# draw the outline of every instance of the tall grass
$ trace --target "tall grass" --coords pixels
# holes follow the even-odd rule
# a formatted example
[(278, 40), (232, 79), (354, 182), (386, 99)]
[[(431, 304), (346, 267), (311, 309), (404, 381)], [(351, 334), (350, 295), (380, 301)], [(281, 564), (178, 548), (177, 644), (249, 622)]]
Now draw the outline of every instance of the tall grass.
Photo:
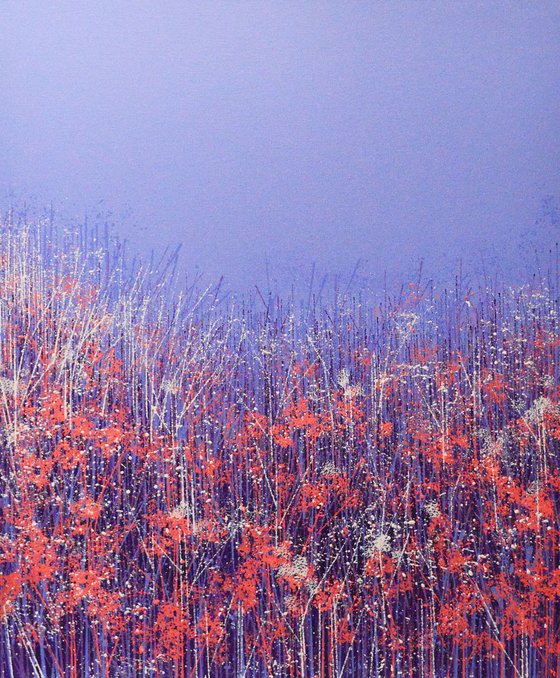
[(470, 290), (458, 280), (454, 289), (437, 291), (418, 282), (377, 305), (340, 293), (331, 302), (298, 304), (278, 298), (225, 299), (218, 288), (175, 290), (171, 268), (131, 265), (116, 242), (98, 232), (58, 235), (47, 226), (17, 225), (10, 219), (0, 237), (0, 673), (11, 678), (267, 676), (389, 676), (454, 677), (557, 676), (560, 669), (559, 452), (560, 448), (558, 278), (556, 269), (516, 288), (484, 283)]

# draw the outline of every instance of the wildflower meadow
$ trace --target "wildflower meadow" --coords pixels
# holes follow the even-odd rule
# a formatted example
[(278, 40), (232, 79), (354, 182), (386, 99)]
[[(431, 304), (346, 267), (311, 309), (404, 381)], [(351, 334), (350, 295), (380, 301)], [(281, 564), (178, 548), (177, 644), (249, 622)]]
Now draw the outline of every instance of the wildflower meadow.
[(21, 223), (12, 215), (5, 218), (0, 235), (0, 676), (10, 678), (390, 677), (453, 678), (556, 677), (560, 671), (560, 526), (559, 281), (557, 252), (542, 254), (548, 263), (516, 287), (484, 275), (437, 287), (421, 277), (375, 299), (334, 286), (303, 299), (254, 291), (243, 297), (226, 294), (219, 285), (182, 284), (174, 256), (136, 261), (117, 240), (96, 228), (59, 232), (49, 223)]

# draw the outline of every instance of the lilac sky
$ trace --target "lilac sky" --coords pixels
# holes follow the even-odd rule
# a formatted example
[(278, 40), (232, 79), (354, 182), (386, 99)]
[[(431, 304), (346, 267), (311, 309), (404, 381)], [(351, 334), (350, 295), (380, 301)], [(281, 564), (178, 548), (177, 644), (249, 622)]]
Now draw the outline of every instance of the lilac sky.
[(183, 265), (212, 277), (224, 273), (234, 286), (262, 281), (267, 260), (272, 276), (306, 275), (313, 260), (323, 272), (349, 272), (359, 258), (363, 276), (386, 270), (400, 274), (422, 257), (433, 270), (459, 255), (475, 258), (490, 250), (502, 266), (512, 266), (521, 241), (534, 228), (546, 197), (554, 203), (560, 196), (560, 5), (556, 2), (365, 1), (159, 2), (4, 0), (0, 12), (0, 191), (2, 202), (31, 200), (36, 205), (54, 204), (60, 214), (78, 218), (110, 209), (118, 229), (137, 248), (183, 243)]

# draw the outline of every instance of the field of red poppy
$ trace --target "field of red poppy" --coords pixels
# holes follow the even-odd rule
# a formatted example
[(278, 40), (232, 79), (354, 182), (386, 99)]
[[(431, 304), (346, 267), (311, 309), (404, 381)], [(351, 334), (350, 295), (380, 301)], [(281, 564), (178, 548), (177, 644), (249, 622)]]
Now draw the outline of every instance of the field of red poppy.
[(152, 272), (126, 265), (118, 247), (83, 234), (55, 246), (46, 229), (10, 225), (0, 238), (0, 675), (12, 678), (174, 677), (180, 678), (220, 676), (489, 678), (558, 676), (560, 669), (560, 467), (558, 276), (554, 269), (514, 288), (483, 280), (469, 287), (462, 280), (446, 291), (416, 281), (375, 303), (333, 290), (329, 300), (310, 298), (301, 304), (277, 297), (229, 298), (218, 289), (173, 291), (170, 268)]

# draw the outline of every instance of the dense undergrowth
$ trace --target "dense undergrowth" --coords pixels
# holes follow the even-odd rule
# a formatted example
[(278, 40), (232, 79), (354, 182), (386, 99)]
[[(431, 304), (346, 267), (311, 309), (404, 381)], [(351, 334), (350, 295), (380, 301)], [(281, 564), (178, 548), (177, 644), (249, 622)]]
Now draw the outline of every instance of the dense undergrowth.
[(560, 669), (559, 453), (560, 449), (558, 277), (545, 275), (517, 288), (486, 284), (438, 292), (417, 282), (377, 305), (342, 294), (331, 303), (291, 304), (275, 298), (235, 301), (222, 298), (217, 290), (172, 292), (166, 274), (128, 269), (115, 246), (87, 236), (54, 245), (42, 227), (5, 226), (0, 238), (0, 665), (1, 676), (59, 678), (162, 676), (393, 676), (454, 677), (557, 676)]

